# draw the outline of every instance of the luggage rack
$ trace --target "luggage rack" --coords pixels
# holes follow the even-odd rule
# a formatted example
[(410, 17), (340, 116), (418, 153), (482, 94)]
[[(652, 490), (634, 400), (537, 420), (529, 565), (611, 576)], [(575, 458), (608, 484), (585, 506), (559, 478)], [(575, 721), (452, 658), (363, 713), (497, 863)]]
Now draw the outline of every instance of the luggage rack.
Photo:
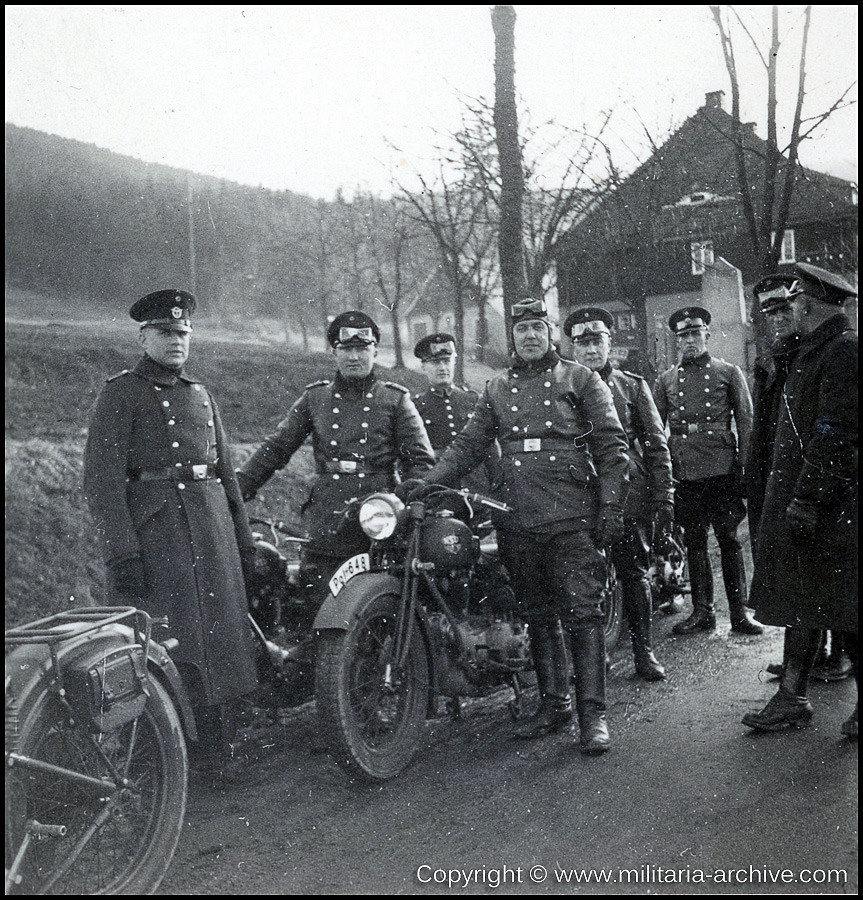
[(134, 607), (118, 606), (116, 607), (83, 607), (65, 611), (10, 629), (5, 632), (5, 643), (14, 645), (25, 644), (54, 644), (70, 638), (89, 633), (107, 625), (131, 619), (129, 625), (148, 642), (150, 634), (150, 618), (148, 614)]

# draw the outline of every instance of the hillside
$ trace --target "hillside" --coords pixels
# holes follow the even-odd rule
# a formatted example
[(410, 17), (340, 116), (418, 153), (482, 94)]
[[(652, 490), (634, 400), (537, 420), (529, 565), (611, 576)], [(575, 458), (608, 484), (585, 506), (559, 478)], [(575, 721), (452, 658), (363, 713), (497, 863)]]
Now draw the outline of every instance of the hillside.
[[(88, 512), (81, 496), (81, 465), (89, 411), (106, 377), (133, 364), (139, 355), (134, 330), (94, 328), (85, 324), (6, 323), (6, 625), (49, 614), (65, 606), (101, 603), (104, 574)], [(333, 375), (332, 357), (325, 353), (303, 354), (295, 349), (229, 340), (209, 340), (202, 335), (195, 338), (188, 369), (205, 382), (216, 398), (237, 459), (242, 460), (279, 422), (306, 383)], [(310, 447), (304, 447), (286, 469), (274, 477), (250, 508), (252, 514), (273, 516), (296, 522), (312, 470)], [(423, 380), (415, 371), (385, 370), (386, 376), (416, 390)]]

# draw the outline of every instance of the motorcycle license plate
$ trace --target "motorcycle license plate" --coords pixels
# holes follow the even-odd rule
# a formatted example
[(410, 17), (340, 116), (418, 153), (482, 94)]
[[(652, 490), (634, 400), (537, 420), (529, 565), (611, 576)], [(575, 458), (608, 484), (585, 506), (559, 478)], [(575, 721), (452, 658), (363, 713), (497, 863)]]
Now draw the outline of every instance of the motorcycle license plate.
[(346, 583), (355, 576), (359, 574), (370, 570), (370, 553), (362, 553), (350, 558), (340, 565), (332, 577), (329, 582), (329, 587), (333, 596), (337, 596)]

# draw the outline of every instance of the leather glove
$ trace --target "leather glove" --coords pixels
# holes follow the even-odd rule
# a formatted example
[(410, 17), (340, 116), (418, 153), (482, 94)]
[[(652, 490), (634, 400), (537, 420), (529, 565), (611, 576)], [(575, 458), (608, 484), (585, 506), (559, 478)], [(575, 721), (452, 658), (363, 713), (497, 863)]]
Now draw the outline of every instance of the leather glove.
[(624, 535), (624, 523), (622, 510), (615, 507), (605, 507), (600, 512), (600, 516), (595, 535), (597, 546), (601, 548), (610, 546), (621, 540)]
[(255, 560), (256, 562), (257, 550), (255, 546), (245, 547), (240, 549), (240, 561), (245, 585), (248, 590), (254, 582), (256, 575)]
[(236, 470), (236, 475), (242, 498), (246, 502), (251, 501), (256, 495), (257, 491), (253, 484), (252, 477), (241, 470)]
[(655, 533), (660, 534), (670, 533), (673, 529), (674, 523), (674, 506), (672, 502), (668, 501), (654, 503), (651, 512), (651, 517)]
[(407, 479), (397, 486), (395, 490), (396, 495), (403, 503), (407, 504), (413, 501), (420, 492), (425, 488), (427, 484), (425, 480), (416, 478)]
[(140, 556), (120, 560), (109, 564), (109, 577), (113, 591), (122, 597), (131, 600), (138, 600), (146, 596), (148, 592), (143, 561)]
[(785, 517), (792, 538), (800, 541), (809, 540), (815, 536), (818, 523), (818, 505), (812, 501), (795, 499), (787, 506)]

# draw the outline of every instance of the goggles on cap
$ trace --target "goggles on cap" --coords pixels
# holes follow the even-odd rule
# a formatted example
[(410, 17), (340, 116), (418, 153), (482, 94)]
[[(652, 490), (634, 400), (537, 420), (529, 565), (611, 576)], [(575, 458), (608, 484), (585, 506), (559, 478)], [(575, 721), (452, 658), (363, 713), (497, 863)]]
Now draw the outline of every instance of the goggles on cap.
[(428, 348), (426, 355), (424, 357), (423, 361), (431, 359), (444, 358), (449, 357), (455, 354), (455, 345), (451, 342), (445, 342), (441, 343), (431, 343)]
[(376, 343), (371, 327), (356, 328), (350, 327), (340, 327), (336, 344), (342, 344), (354, 339), (362, 343), (371, 344)]
[(511, 311), (513, 318), (523, 318), (529, 314), (536, 314), (545, 317), (547, 313), (544, 301), (540, 300), (533, 300), (529, 301), (521, 301), (511, 307)]
[(687, 318), (676, 323), (675, 333), (679, 335), (686, 332), (708, 327), (701, 317), (697, 317), (693, 318)]
[(805, 292), (798, 278), (789, 285), (785, 283), (773, 288), (758, 293), (758, 300), (760, 308), (762, 312), (769, 312), (787, 305), (788, 301)]
[(610, 335), (609, 329), (605, 322), (601, 320), (594, 320), (586, 322), (574, 323), (571, 327), (571, 338), (575, 340), (584, 335), (588, 335), (603, 334)]

